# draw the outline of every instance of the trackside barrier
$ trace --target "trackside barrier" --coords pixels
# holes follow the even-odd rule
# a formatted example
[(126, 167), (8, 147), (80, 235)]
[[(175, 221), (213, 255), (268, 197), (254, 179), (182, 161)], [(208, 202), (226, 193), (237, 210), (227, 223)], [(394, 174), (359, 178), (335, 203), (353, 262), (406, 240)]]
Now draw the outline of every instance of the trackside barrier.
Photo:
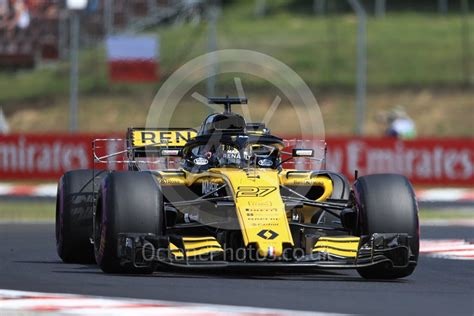
[[(326, 137), (328, 147), (327, 158), (327, 169), (343, 173), (352, 179), (357, 168), (359, 175), (387, 172), (405, 174), (415, 185), (454, 186), (474, 186), (474, 138), (458, 139), (421, 139), (406, 141), (384, 138)], [(124, 138), (119, 134), (95, 134), (55, 135), (12, 134), (10, 135), (0, 135), (0, 181), (24, 179), (43, 180), (57, 180), (64, 171), (81, 168), (92, 168), (93, 164), (92, 147), (92, 141), (97, 138)], [(105, 156), (124, 149), (122, 142), (108, 142), (106, 146), (100, 147), (101, 155)], [(315, 148), (321, 147), (321, 139), (312, 141)], [(111, 162), (107, 167), (112, 169), (120, 167)]]
[[(9, 180), (27, 179), (40, 180), (57, 180), (66, 171), (76, 169), (81, 169), (92, 168), (93, 164), (92, 149), (92, 141), (97, 138), (109, 137), (118, 135), (91, 134), (61, 135), (50, 134), (46, 135), (20, 134), (12, 134), (8, 135), (0, 135), (0, 181)], [(101, 154), (118, 151), (124, 146), (116, 143), (111, 143), (108, 148), (101, 148)]]
[(341, 172), (353, 179), (354, 170), (358, 170), (359, 175), (378, 173), (396, 173), (406, 175), (413, 184), (420, 185), (447, 186), (474, 186), (474, 138), (458, 139), (422, 139), (403, 141), (390, 138), (326, 138), (328, 144), (327, 169)]

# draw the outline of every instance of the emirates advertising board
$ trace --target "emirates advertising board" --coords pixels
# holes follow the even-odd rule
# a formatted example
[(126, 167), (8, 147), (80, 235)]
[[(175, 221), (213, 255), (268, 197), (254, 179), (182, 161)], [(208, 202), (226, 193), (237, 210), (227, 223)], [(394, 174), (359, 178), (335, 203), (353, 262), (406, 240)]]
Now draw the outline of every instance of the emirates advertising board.
[[(398, 173), (407, 176), (415, 185), (452, 186), (467, 186), (472, 187), (474, 183), (474, 139), (422, 139), (405, 141), (387, 138), (328, 137), (327, 169), (342, 172), (352, 180), (356, 169), (360, 175), (378, 173)], [(118, 138), (117, 134), (99, 135), (84, 134), (78, 135), (45, 135), (14, 134), (0, 136), (0, 177), (1, 181), (24, 179), (54, 181), (58, 179), (65, 171), (83, 168), (93, 168), (94, 160), (92, 153), (92, 140), (100, 138)], [(119, 141), (106, 143), (95, 149), (98, 155), (104, 156), (124, 149), (124, 142)], [(125, 166), (114, 163), (115, 159), (111, 159), (109, 164), (95, 164), (98, 168), (121, 169)]]
[(474, 139), (424, 139), (405, 141), (382, 138), (327, 138), (328, 145), (327, 168), (333, 170), (342, 172), (353, 179), (354, 170), (358, 170), (359, 175), (364, 175), (378, 173), (396, 173), (406, 175), (413, 184), (431, 185), (474, 186)]

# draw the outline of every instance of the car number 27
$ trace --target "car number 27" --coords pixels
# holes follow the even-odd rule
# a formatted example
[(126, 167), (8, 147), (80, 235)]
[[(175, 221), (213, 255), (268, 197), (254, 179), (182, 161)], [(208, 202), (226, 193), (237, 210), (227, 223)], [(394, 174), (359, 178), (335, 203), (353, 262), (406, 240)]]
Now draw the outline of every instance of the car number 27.
[(276, 187), (272, 186), (263, 186), (259, 187), (253, 186), (239, 186), (236, 195), (236, 197), (264, 197), (273, 192), (277, 189)]

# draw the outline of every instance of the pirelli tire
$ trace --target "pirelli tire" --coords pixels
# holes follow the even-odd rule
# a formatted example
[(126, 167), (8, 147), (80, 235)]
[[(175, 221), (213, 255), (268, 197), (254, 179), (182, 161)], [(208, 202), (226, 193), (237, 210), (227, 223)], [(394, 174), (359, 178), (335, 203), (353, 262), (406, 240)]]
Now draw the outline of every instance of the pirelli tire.
[[(414, 192), (410, 183), (406, 177), (395, 174), (375, 174), (358, 178), (354, 185), (354, 189), (359, 213), (359, 227), (360, 233), (366, 235), (374, 233), (406, 233), (410, 236), (409, 243), (412, 255), (412, 259), (417, 262), (419, 253), (419, 229), (418, 208)], [(379, 265), (357, 269), (358, 273), (363, 277), (369, 279), (393, 279), (406, 277), (412, 274), (417, 264), (411, 264), (407, 267), (403, 268), (395, 268), (390, 265)]]
[[(94, 263), (95, 261), (93, 246), (90, 241), (93, 231), (93, 204), (94, 194), (96, 194), (102, 177), (104, 172), (97, 173), (90, 169), (67, 171), (60, 179), (58, 183), (56, 206), (56, 218), (55, 225), (57, 253), (62, 260), (67, 263)], [(96, 175), (95, 181), (93, 182), (93, 175)]]
[(153, 264), (147, 267), (136, 268), (130, 263), (123, 264), (118, 255), (118, 237), (120, 233), (133, 233), (162, 235), (164, 230), (164, 212), (163, 197), (158, 183), (152, 174), (145, 172), (129, 171), (111, 173), (103, 180), (99, 193), (99, 198), (94, 223), (94, 246), (96, 262), (105, 273), (128, 274), (151, 274), (157, 266)]

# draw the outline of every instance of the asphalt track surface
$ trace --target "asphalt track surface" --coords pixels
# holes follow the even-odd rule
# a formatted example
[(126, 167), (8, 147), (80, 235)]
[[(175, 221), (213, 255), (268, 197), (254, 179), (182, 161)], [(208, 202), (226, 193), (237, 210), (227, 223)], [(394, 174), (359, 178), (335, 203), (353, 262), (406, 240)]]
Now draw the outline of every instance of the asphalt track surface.
[[(351, 270), (300, 274), (296, 273), (274, 274), (252, 273), (229, 273), (220, 271), (203, 273), (175, 272), (159, 272), (151, 276), (104, 275), (95, 265), (62, 264), (55, 252), (54, 229), (53, 224), (0, 224), (0, 288), (31, 291), (80, 294), (151, 299), (264, 307), (339, 313), (385, 315), (474, 315), (474, 261), (466, 261), (421, 257), (417, 269), (413, 275), (405, 279), (394, 281), (366, 281)], [(474, 231), (473, 227), (422, 227), (422, 238), (446, 239), (451, 238), (474, 239)]]

